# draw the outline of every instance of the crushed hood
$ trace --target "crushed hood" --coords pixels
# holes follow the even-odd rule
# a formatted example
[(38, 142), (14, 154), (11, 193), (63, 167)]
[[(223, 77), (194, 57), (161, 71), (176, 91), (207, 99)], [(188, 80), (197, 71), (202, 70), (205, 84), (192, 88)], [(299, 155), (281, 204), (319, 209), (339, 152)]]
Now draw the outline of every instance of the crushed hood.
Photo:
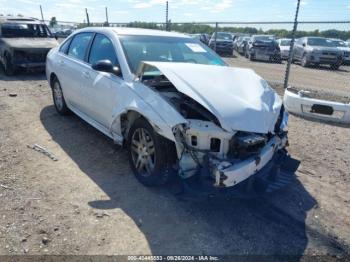
[(281, 100), (275, 91), (271, 89), (267, 82), (250, 69), (228, 67), (226, 66), (205, 65), (185, 63), (157, 62), (147, 62), (143, 63), (157, 68), (171, 81), (178, 91), (192, 98), (203, 106), (217, 117), (223, 129), (230, 131), (241, 131), (261, 133), (273, 132), (275, 124), (278, 118), (282, 103)]
[(55, 38), (31, 38), (27, 37), (25, 38), (2, 38), (2, 41), (6, 44), (12, 48), (17, 49), (50, 49), (55, 47), (59, 44)]

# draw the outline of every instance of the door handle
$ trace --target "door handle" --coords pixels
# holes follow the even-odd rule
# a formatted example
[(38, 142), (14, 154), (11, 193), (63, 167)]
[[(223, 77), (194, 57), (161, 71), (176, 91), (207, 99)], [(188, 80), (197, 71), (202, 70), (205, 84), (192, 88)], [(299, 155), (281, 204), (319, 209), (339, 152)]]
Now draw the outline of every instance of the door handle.
[(89, 72), (83, 72), (83, 77), (87, 79), (91, 78), (90, 77), (90, 76)]

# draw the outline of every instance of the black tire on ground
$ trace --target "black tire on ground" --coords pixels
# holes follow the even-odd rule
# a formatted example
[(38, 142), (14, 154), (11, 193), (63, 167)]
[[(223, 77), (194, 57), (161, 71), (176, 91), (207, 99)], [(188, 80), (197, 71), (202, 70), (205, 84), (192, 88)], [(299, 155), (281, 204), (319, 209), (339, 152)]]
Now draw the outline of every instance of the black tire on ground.
[(301, 66), (304, 67), (308, 67), (309, 65), (308, 61), (307, 60), (306, 54), (305, 53), (302, 57), (301, 62)]
[(52, 82), (52, 91), (53, 101), (57, 112), (61, 115), (67, 115), (71, 113), (71, 112), (67, 106), (64, 98), (62, 90), (61, 85), (58, 79), (55, 77)]
[(12, 64), (11, 57), (7, 54), (5, 54), (4, 59), (4, 71), (5, 75), (9, 76), (13, 76), (16, 70), (16, 67)]
[(338, 70), (340, 66), (340, 64), (333, 64), (329, 66), (331, 67), (330, 68), (333, 70)]
[(139, 118), (133, 124), (129, 132), (127, 142), (129, 161), (132, 171), (139, 182), (146, 186), (158, 186), (163, 185), (170, 181), (175, 175), (175, 171), (173, 167), (176, 160), (176, 154), (175, 145), (170, 141), (156, 133), (151, 125), (143, 118)]
[(250, 53), (249, 54), (249, 59), (250, 61), (254, 61), (255, 59), (254, 55)]

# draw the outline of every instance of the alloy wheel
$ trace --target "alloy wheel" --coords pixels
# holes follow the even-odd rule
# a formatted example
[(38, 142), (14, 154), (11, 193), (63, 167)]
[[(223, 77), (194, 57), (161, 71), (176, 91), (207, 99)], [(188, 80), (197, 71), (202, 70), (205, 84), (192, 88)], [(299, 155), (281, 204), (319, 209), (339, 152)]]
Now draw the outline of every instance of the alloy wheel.
[(146, 129), (142, 128), (137, 128), (133, 134), (131, 141), (131, 151), (133, 163), (136, 169), (139, 174), (146, 177), (151, 175), (154, 171), (156, 158), (154, 142), (152, 138)]

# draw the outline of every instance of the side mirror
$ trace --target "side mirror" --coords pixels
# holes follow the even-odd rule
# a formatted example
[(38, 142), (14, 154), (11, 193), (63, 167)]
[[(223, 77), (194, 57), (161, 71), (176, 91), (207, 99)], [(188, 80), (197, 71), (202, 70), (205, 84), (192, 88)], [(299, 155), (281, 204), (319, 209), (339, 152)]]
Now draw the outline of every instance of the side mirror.
[(119, 76), (121, 75), (121, 71), (120, 71), (119, 67), (113, 65), (111, 61), (109, 60), (101, 60), (92, 65), (92, 69), (96, 70), (97, 71), (111, 73), (116, 75)]

